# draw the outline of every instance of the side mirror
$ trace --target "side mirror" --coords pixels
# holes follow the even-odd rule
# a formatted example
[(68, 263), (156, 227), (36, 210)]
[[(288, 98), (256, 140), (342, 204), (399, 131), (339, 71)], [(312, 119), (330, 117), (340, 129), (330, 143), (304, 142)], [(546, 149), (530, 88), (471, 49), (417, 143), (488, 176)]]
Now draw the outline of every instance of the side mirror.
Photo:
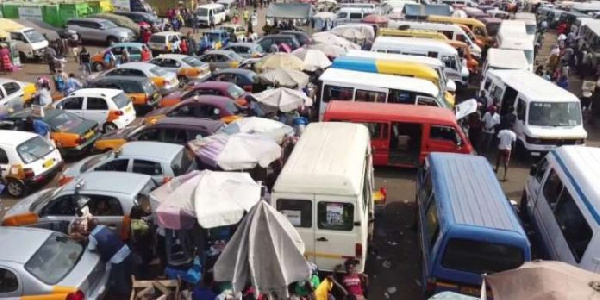
[(448, 80), (446, 83), (446, 87), (447, 91), (451, 93), (455, 93), (457, 88), (455, 82), (451, 80)]
[(530, 169), (529, 175), (531, 176), (535, 176), (535, 175), (537, 171), (537, 164), (532, 164), (531, 168)]

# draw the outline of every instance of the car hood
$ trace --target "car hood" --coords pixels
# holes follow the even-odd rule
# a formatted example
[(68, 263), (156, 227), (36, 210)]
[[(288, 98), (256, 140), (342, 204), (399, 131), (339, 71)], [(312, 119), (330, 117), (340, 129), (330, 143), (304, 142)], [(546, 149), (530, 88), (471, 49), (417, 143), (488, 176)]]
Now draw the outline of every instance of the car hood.
[(145, 115), (145, 118), (157, 116), (167, 114), (165, 113), (169, 112), (172, 107), (162, 107), (164, 108), (159, 108), (154, 110), (150, 112)]
[(581, 125), (577, 126), (541, 126), (527, 125), (525, 133), (526, 135), (538, 138), (587, 138), (587, 133), (585, 129)]
[(96, 253), (84, 248), (82, 256), (75, 266), (56, 286), (71, 287), (79, 289), (89, 297), (99, 288), (107, 288), (99, 285), (106, 285), (107, 275), (106, 264), (101, 260), (100, 256)]

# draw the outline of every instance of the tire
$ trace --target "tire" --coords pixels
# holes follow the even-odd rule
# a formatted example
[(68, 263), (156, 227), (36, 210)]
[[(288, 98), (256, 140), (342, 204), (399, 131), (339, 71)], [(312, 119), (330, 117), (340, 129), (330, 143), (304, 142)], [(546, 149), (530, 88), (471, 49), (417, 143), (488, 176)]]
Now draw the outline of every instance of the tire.
[(92, 70), (96, 72), (100, 72), (104, 70), (104, 65), (102, 63), (98, 62), (94, 62), (92, 66)]
[(19, 56), (20, 60), (22, 63), (27, 61), (27, 58), (24, 52), (20, 51), (19, 52)]
[(187, 76), (178, 76), (179, 83), (179, 87), (182, 88), (186, 86), (189, 80), (188, 80)]
[(118, 42), (118, 38), (112, 36), (108, 36), (110, 37), (107, 37), (106, 41), (108, 45), (111, 45), (112, 43), (116, 43)]
[(17, 180), (13, 179), (8, 179), (7, 182), (6, 189), (9, 195), (10, 195), (17, 198), (22, 196), (25, 192), (25, 187), (22, 181)]
[(105, 133), (108, 132), (117, 130), (119, 128), (113, 123), (106, 123), (103, 125), (103, 129)]

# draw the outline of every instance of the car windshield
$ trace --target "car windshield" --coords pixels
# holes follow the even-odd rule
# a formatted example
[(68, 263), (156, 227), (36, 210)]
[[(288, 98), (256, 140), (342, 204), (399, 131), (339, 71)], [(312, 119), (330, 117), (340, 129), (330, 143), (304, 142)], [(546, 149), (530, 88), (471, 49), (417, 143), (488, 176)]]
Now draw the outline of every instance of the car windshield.
[(244, 60), (244, 58), (240, 56), (240, 55), (235, 52), (232, 51), (227, 54), (227, 55), (235, 61), (239, 61), (240, 62)]
[(112, 22), (108, 21), (102, 21), (101, 23), (100, 21), (100, 25), (107, 29), (115, 28), (118, 26)]
[(576, 126), (582, 124), (582, 118), (580, 106), (579, 102), (531, 102), (529, 109), (529, 117), (528, 122), (530, 125), (547, 126)]
[(234, 98), (236, 99), (240, 97), (244, 94), (244, 90), (241, 88), (235, 85), (231, 85), (231, 86), (227, 88), (227, 92)]
[(36, 197), (36, 198), (32, 203), (29, 209), (32, 212), (37, 212), (41, 211), (42, 208), (46, 206), (46, 204), (54, 198), (62, 189), (61, 187), (56, 187), (52, 188), (46, 189), (42, 191), (35, 195), (31, 195), (30, 197)]
[(168, 74), (168, 73), (165, 69), (158, 67), (154, 67), (149, 70), (151, 73), (157, 76), (163, 76)]
[(39, 43), (45, 41), (45, 38), (38, 32), (34, 30), (27, 30), (23, 32), (23, 33), (28, 40), (32, 43)]
[(154, 35), (150, 37), (149, 43), (166, 43), (166, 36), (158, 35)]
[(24, 163), (30, 163), (42, 158), (49, 153), (55, 149), (54, 146), (45, 139), (39, 136), (31, 138), (17, 146), (17, 151)]
[(186, 63), (192, 67), (201, 67), (205, 64), (196, 58), (188, 56), (185, 57), (181, 60)]
[(122, 108), (128, 105), (131, 101), (130, 98), (124, 93), (122, 92), (113, 97), (113, 101), (117, 106), (118, 108)]
[(208, 14), (208, 10), (205, 8), (198, 8), (195, 13), (198, 16), (207, 16)]
[(80, 126), (85, 120), (74, 114), (66, 112), (62, 112), (53, 117), (45, 120), (53, 129), (60, 131), (65, 132), (71, 131)]
[(113, 155), (113, 151), (109, 151), (106, 153), (93, 156), (81, 165), (80, 171), (81, 173), (85, 173), (86, 172), (95, 166), (99, 164), (99, 163), (108, 159)]
[(185, 149), (182, 149), (179, 154), (175, 157), (171, 164), (171, 166), (176, 177), (185, 174), (194, 160), (190, 153)]
[(70, 271), (74, 268), (79, 261), (83, 253), (84, 249), (83, 245), (74, 241), (66, 236), (59, 233), (52, 233), (36, 252), (24, 266), (27, 271), (39, 280), (49, 285), (53, 285), (59, 282), (68, 275)]

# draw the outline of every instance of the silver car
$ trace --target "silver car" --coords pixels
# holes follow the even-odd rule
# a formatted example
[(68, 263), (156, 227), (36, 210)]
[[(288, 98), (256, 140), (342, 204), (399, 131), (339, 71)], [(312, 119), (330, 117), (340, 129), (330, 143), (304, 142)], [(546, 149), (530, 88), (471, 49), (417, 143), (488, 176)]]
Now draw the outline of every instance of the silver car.
[(0, 272), (1, 294), (4, 299), (44, 298), (53, 299), (102, 299), (107, 289), (107, 284), (109, 273), (99, 255), (86, 249), (83, 245), (58, 232), (43, 229), (23, 227), (0, 227), (0, 240), (7, 241), (0, 249)]
[(105, 42), (108, 44), (120, 42), (130, 42), (135, 40), (135, 33), (130, 29), (118, 26), (109, 20), (97, 18), (72, 18), (67, 21), (67, 30), (73, 30), (80, 36), (82, 40), (98, 42)]

